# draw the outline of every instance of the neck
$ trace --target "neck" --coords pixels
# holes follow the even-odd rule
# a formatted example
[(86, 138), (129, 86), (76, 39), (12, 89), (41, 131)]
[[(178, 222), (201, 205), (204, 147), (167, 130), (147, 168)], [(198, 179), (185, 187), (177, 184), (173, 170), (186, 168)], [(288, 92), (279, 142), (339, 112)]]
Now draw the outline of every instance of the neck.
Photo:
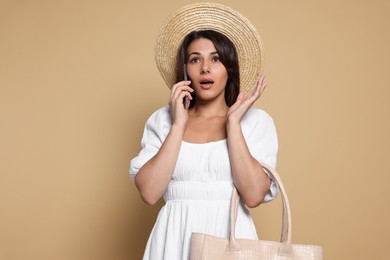
[(197, 101), (194, 107), (193, 107), (191, 115), (194, 116), (210, 118), (213, 117), (226, 117), (229, 108), (226, 104), (225, 100), (223, 98), (223, 101), (216, 101), (218, 100), (206, 102), (208, 101), (204, 101), (198, 100)]

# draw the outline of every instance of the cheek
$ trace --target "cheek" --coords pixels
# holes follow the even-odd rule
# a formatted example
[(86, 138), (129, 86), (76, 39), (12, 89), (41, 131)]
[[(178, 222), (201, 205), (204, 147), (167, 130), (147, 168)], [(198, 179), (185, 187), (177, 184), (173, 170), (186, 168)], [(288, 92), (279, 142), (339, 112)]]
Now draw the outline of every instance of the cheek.
[(228, 75), (227, 71), (224, 67), (220, 69), (219, 74), (221, 79), (225, 79), (226, 77), (226, 81), (228, 79)]
[(220, 62), (216, 68), (217, 71), (218, 69), (218, 73), (222, 76), (223, 76), (227, 77), (228, 75), (227, 68), (226, 70), (225, 66), (221, 63)]
[(195, 70), (194, 66), (188, 67), (187, 65), (187, 74), (190, 79), (194, 77), (196, 74), (195, 75)]

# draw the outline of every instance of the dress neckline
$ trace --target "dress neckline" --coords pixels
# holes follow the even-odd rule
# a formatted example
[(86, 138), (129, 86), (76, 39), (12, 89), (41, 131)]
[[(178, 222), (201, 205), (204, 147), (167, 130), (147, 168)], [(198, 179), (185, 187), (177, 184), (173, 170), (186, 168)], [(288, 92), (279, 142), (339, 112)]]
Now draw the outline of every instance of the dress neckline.
[(202, 143), (197, 143), (189, 142), (182, 140), (182, 143), (190, 145), (205, 145), (214, 144), (223, 143), (227, 141), (227, 138), (224, 138), (224, 139), (213, 141)]

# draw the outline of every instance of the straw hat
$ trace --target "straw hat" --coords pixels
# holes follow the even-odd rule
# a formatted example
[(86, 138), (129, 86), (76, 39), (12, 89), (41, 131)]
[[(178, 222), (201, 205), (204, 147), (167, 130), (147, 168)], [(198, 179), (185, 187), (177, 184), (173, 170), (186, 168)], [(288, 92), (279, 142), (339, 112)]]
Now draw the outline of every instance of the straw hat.
[(233, 9), (224, 5), (216, 3), (198, 3), (185, 6), (179, 9), (174, 13), (165, 21), (157, 35), (155, 49), (155, 60), (158, 68), (162, 76), (169, 88), (176, 84), (176, 60), (178, 53), (178, 49), (186, 35), (193, 31), (206, 30), (213, 30), (222, 33), (232, 41), (235, 46), (238, 53), (240, 72), (240, 86), (241, 90), (247, 93), (251, 93), (256, 86), (259, 75), (262, 67), (263, 59), (262, 43), (260, 37), (255, 28), (246, 17)]

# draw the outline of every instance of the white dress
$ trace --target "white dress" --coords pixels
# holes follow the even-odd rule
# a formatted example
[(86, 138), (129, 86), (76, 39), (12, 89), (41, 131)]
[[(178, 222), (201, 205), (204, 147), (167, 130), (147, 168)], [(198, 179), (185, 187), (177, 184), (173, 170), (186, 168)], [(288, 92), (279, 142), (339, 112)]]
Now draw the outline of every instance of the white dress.
[[(199, 232), (221, 237), (228, 237), (230, 200), (232, 192), (233, 184), (227, 145), (227, 140), (218, 141), (202, 144), (189, 143), (183, 141), (172, 178), (163, 197), (166, 203), (160, 211), (147, 243), (143, 260), (185, 260), (189, 258), (191, 232)], [(272, 118), (263, 110), (252, 108), (247, 113), (241, 122), (242, 130), (252, 156), (259, 161), (275, 167), (278, 145), (276, 131)], [(136, 158), (131, 160), (130, 167), (130, 176), (134, 179), (139, 169), (151, 158), (157, 153), (170, 130), (171, 122), (168, 105), (154, 112), (146, 123), (141, 143), (142, 149)], [(236, 227), (236, 238), (258, 239), (252, 219), (245, 206), (240, 204)], [(265, 198), (264, 203), (276, 197), (278, 189), (274, 181), (272, 181), (271, 188)]]

